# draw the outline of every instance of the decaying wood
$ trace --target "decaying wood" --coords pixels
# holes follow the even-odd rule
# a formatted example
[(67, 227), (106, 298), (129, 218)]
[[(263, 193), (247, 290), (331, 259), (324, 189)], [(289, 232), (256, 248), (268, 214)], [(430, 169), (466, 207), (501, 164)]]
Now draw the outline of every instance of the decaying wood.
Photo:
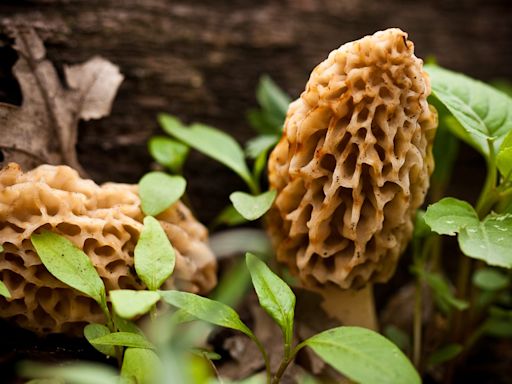
[[(256, 105), (254, 92), (259, 76), (266, 72), (295, 99), (299, 95), (313, 66), (325, 58), (326, 54), (343, 43), (392, 26), (403, 28), (415, 43), (418, 57), (435, 56), (440, 64), (486, 80), (497, 78), (512, 78), (512, 36), (511, 9), (508, 1), (430, 1), (292, 0), (238, 1), (136, 0), (12, 0), (0, 2), (0, 19), (34, 26), (45, 42), (48, 58), (60, 69), (63, 65), (83, 62), (96, 55), (101, 55), (117, 65), (126, 77), (114, 102), (112, 114), (100, 120), (80, 123), (78, 153), (81, 164), (96, 181), (135, 182), (149, 168), (150, 158), (146, 148), (146, 139), (159, 130), (155, 117), (158, 112), (166, 111), (177, 115), (187, 122), (200, 121), (216, 126), (234, 135), (242, 142), (254, 135), (245, 119), (245, 112)], [(207, 222), (227, 204), (229, 193), (243, 186), (233, 174), (222, 166), (194, 153), (185, 166), (189, 194), (199, 218)], [(472, 190), (474, 171), (461, 170), (462, 194)]]
[(76, 150), (78, 120), (98, 119), (110, 113), (112, 101), (123, 78), (117, 67), (103, 58), (96, 57), (80, 65), (63, 66), (66, 85), (62, 85), (56, 70), (52, 63), (47, 59), (44, 44), (33, 28), (8, 24), (8, 34), (14, 38), (14, 47), (18, 53), (19, 58), (12, 72), (19, 82), (24, 102), (19, 107), (6, 104), (0, 104), (0, 124), (2, 128), (2, 134), (0, 138), (0, 148), (3, 152), (5, 162), (16, 162), (26, 169), (45, 163), (52, 164), (67, 164), (84, 173), (77, 159)]

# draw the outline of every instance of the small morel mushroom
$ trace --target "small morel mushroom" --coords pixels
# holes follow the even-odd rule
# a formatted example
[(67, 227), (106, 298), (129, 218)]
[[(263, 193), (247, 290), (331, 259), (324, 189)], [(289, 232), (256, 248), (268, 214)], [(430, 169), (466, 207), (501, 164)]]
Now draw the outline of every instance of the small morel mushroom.
[[(0, 171), (0, 242), (5, 250), (0, 256), (0, 279), (8, 286), (12, 299), (0, 298), (0, 317), (12, 320), (20, 326), (40, 334), (60, 332), (79, 335), (84, 325), (90, 322), (104, 322), (103, 315), (98, 305), (92, 299), (60, 282), (49, 273), (35, 252), (30, 239), (32, 234), (44, 229), (63, 235), (84, 251), (91, 259), (107, 289), (144, 289), (143, 283), (137, 278), (133, 265), (134, 249), (143, 226), (142, 222), (144, 217), (135, 185), (109, 183), (99, 186), (92, 181), (81, 179), (76, 171), (66, 166), (41, 166), (29, 172), (23, 173), (18, 165), (12, 163)], [(164, 284), (195, 292), (207, 292), (216, 285), (216, 260), (207, 245), (207, 231), (181, 202), (177, 202), (157, 217), (174, 247), (176, 255), (176, 265), (172, 278)]]
[[(304, 91), (299, 99), (290, 104), (282, 138), (269, 158), (269, 179), (271, 188), (277, 189), (277, 197), (268, 217), (268, 230), (275, 246), (278, 260), (287, 264), (306, 286), (332, 290), (364, 288), (369, 282), (385, 282), (393, 275), (399, 256), (411, 238), (413, 215), (424, 200), (433, 168), (432, 144), (437, 124), (437, 113), (425, 100), (430, 93), (429, 79), (422, 69), (422, 61), (413, 54), (413, 43), (407, 40), (407, 34), (398, 29), (389, 29), (344, 45), (329, 54), (328, 58), (314, 69)], [(353, 300), (347, 294), (339, 300)]]

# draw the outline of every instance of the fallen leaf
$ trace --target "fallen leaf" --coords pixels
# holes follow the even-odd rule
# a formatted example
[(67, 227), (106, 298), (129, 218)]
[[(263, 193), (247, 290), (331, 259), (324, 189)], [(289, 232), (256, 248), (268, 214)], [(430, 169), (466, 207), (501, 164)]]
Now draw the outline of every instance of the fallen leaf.
[(46, 51), (42, 41), (34, 29), (7, 23), (4, 27), (15, 42), (14, 48), (20, 57), (13, 68), (13, 73), (19, 82), (23, 97), (23, 101), (21, 107), (0, 103), (0, 125), (2, 129), (0, 140), (0, 151), (2, 151), (5, 163), (16, 162), (27, 170), (42, 163), (57, 164), (66, 164), (84, 173), (78, 162), (75, 148), (79, 120), (99, 119), (109, 114), (114, 97), (123, 78), (117, 66), (100, 57), (95, 57), (84, 63), (63, 67), (66, 84), (62, 84), (54, 66), (46, 57)]

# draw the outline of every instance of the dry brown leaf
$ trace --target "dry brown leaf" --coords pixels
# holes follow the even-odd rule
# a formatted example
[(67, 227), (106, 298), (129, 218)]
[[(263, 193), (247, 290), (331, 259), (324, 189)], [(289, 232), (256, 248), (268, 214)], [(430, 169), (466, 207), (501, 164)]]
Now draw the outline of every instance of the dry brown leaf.
[(118, 88), (123, 79), (118, 67), (103, 58), (96, 57), (84, 63), (65, 67), (64, 73), (67, 84), (61, 84), (55, 67), (46, 57), (46, 51), (42, 41), (34, 29), (20, 26), (7, 25), (8, 34), (15, 39), (15, 48), (20, 57), (13, 68), (13, 73), (19, 82), (24, 100), (20, 107), (0, 103), (0, 124), (2, 131), (0, 138), (0, 147), (6, 163), (16, 162), (26, 169), (30, 169), (42, 163), (57, 164), (66, 164), (83, 172), (78, 162), (75, 148), (79, 120), (98, 119), (107, 115), (110, 111), (112, 103)]

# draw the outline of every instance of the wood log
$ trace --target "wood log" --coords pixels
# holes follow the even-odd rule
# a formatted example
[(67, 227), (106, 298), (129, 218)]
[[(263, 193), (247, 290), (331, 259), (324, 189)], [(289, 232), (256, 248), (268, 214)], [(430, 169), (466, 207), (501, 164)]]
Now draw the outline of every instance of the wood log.
[[(147, 138), (159, 131), (155, 114), (163, 111), (175, 114), (187, 122), (199, 121), (221, 128), (243, 142), (254, 135), (245, 118), (246, 110), (257, 105), (254, 93), (259, 76), (267, 73), (294, 98), (298, 97), (312, 68), (326, 57), (329, 52), (343, 43), (391, 26), (401, 27), (416, 44), (416, 54), (421, 57), (435, 56), (440, 64), (485, 80), (497, 78), (512, 78), (512, 52), (509, 45), (512, 39), (511, 8), (508, 1), (425, 1), (405, 2), (397, 0), (373, 2), (354, 0), (268, 0), (264, 1), (238, 0), (227, 1), (145, 0), (12, 0), (0, 2), (0, 23), (19, 23), (33, 27), (45, 41), (48, 57), (61, 71), (64, 64), (81, 63), (96, 55), (103, 56), (118, 66), (125, 77), (109, 117), (80, 123), (78, 149), (79, 160), (87, 172), (98, 182), (108, 181), (136, 182), (150, 167), (151, 160), (146, 147)], [(193, 152), (185, 168), (189, 183), (188, 190), (197, 215), (207, 223), (227, 204), (229, 192), (245, 187), (228, 169)], [(21, 103), (21, 94), (10, 72), (16, 57), (9, 45), (13, 42), (3, 35), (0, 50), (0, 102)]]

